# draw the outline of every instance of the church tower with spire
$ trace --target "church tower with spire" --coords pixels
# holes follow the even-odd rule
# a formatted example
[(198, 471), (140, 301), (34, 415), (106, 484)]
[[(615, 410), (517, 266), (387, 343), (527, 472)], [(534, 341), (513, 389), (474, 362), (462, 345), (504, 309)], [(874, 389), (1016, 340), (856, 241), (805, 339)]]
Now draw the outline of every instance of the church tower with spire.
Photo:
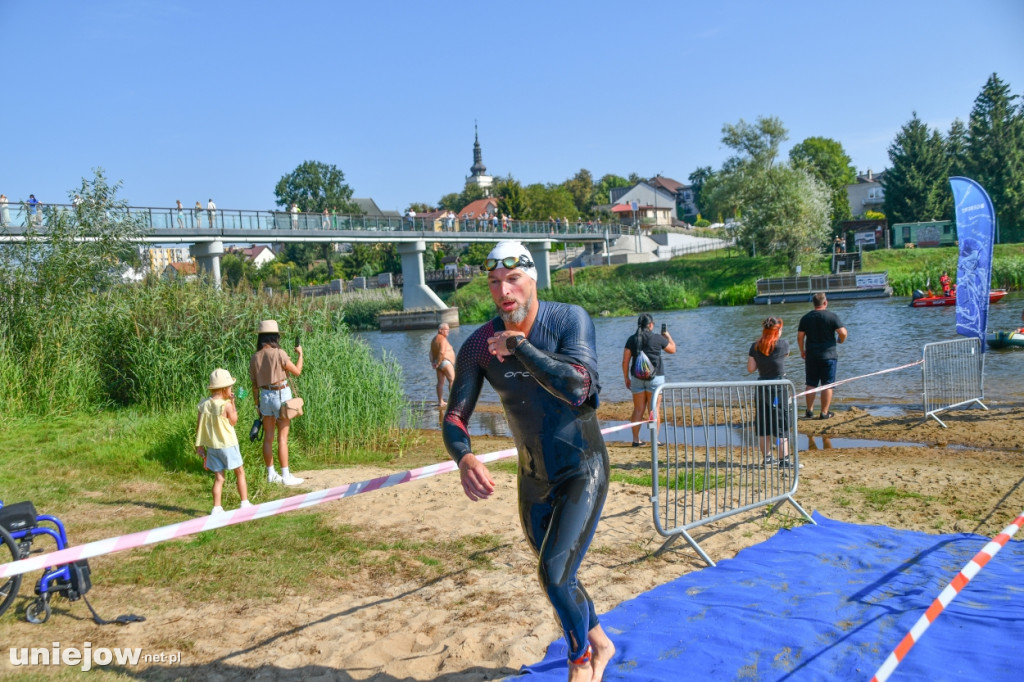
[(482, 160), (482, 153), (478, 135), (478, 129), (475, 121), (474, 125), (475, 137), (473, 152), (473, 159), (474, 163), (471, 167), (471, 175), (466, 179), (467, 183), (471, 183), (476, 185), (483, 189), (486, 195), (490, 197), (490, 189), (493, 182), (493, 177), (486, 174), (487, 169)]

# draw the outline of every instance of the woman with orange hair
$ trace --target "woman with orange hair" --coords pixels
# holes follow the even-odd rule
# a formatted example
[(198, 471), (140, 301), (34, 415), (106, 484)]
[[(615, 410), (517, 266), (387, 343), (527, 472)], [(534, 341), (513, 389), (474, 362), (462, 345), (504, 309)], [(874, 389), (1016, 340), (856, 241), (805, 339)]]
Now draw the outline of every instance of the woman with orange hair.
[[(784, 387), (774, 385), (760, 388), (758, 392), (757, 431), (765, 464), (773, 463), (771, 451), (773, 441), (778, 444), (779, 466), (792, 466), (789, 457), (789, 436), (790, 426), (788, 402)], [(762, 337), (752, 344), (748, 354), (747, 369), (751, 374), (756, 370), (761, 381), (766, 381), (782, 379), (785, 373), (784, 364), (789, 352), (788, 342), (780, 338), (783, 326), (783, 319), (775, 317), (768, 317), (762, 322)]]

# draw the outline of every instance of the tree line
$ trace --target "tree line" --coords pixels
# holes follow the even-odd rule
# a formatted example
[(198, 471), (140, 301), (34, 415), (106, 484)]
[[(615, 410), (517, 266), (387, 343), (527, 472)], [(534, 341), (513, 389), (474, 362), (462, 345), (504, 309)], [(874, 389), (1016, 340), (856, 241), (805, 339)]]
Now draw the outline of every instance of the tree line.
[[(809, 137), (790, 149), (787, 160), (780, 159), (780, 147), (788, 138), (788, 131), (777, 117), (759, 117), (753, 122), (725, 123), (722, 128), (722, 143), (734, 153), (717, 169), (701, 165), (688, 176), (697, 212), (677, 217), (699, 226), (709, 224), (709, 218), (726, 223), (742, 247), (754, 255), (783, 254), (791, 266), (819, 256), (852, 216), (845, 188), (856, 181), (856, 170), (840, 142), (827, 137)], [(1024, 104), (994, 72), (979, 93), (966, 123), (956, 118), (946, 135), (922, 122), (915, 111), (887, 149), (891, 165), (884, 173), (884, 214), (858, 217), (885, 217), (890, 224), (955, 218), (948, 177), (963, 174), (979, 182), (989, 193), (996, 208), (1001, 241), (1024, 241)], [(229, 282), (281, 287), (305, 282), (321, 282), (337, 277), (370, 276), (383, 271), (400, 271), (400, 259), (393, 243), (353, 244), (349, 253), (336, 253), (330, 244), (289, 244), (275, 263), (258, 271), (241, 256), (225, 255), (223, 270)], [(498, 200), (498, 211), (513, 219), (542, 221), (554, 218), (583, 221), (597, 216), (601, 206), (611, 204), (610, 191), (646, 180), (634, 172), (624, 176), (609, 173), (597, 179), (585, 167), (563, 182), (523, 184), (511, 175), (496, 178), (490, 192)], [(280, 179), (274, 190), (277, 205), (288, 211), (293, 204), (304, 213), (360, 214), (341, 168), (320, 162), (306, 161)], [(439, 210), (458, 212), (471, 202), (485, 197), (485, 190), (468, 181), (460, 191), (443, 195), (435, 204), (411, 203), (407, 209), (421, 213)], [(425, 254), (427, 269), (440, 269), (445, 249)]]
[(884, 182), (885, 195), (884, 210), (890, 223), (953, 220), (955, 216), (952, 194), (948, 180), (950, 176), (967, 176), (986, 188), (996, 211), (999, 237), (1002, 242), (1024, 242), (1024, 104), (1019, 96), (1011, 93), (1010, 87), (993, 72), (976, 98), (967, 123), (955, 118), (945, 135), (936, 128), (930, 128), (913, 112), (912, 118), (903, 125), (888, 149), (891, 166), (886, 172)]

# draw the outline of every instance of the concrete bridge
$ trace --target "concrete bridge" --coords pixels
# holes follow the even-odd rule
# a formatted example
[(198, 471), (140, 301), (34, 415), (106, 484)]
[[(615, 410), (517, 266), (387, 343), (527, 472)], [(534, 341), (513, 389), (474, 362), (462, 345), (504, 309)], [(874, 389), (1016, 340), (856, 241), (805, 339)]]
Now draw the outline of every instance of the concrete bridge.
[[(550, 288), (550, 250), (553, 242), (578, 243), (602, 243), (607, 251), (608, 241), (631, 231), (630, 225), (580, 222), (566, 224), (550, 222), (486, 219), (459, 220), (364, 216), (202, 208), (122, 207), (125, 216), (138, 220), (143, 227), (142, 242), (164, 244), (187, 242), (201, 269), (210, 274), (216, 286), (220, 286), (220, 261), (226, 243), (395, 243), (402, 262), (404, 309), (447, 307), (426, 284), (422, 256), (428, 243), (450, 243), (492, 242), (504, 239), (518, 239), (528, 248), (538, 269), (538, 286)], [(0, 241), (24, 241), (28, 236), (45, 241), (47, 226), (57, 213), (76, 211), (73, 205), (40, 205), (33, 210), (25, 204), (17, 204), (4, 211), (0, 207)]]

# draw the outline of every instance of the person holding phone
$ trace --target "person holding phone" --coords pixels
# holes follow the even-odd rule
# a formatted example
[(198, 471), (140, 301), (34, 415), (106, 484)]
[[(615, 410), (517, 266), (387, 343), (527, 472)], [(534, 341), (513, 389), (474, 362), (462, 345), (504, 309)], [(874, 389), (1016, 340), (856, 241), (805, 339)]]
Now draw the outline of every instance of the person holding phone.
[[(257, 351), (251, 358), (249, 370), (255, 403), (263, 421), (264, 435), (262, 451), (267, 471), (268, 483), (281, 483), (287, 486), (300, 485), (304, 480), (291, 474), (289, 464), (288, 438), (290, 429), (290, 419), (281, 415), (281, 405), (292, 398), (292, 392), (288, 382), (288, 375), (299, 376), (303, 368), (303, 350), (297, 337), (295, 350), (298, 356), (297, 362), (293, 363), (287, 353), (279, 346), (280, 336), (278, 323), (274, 320), (265, 320), (260, 322), (258, 330)], [(281, 468), (280, 474), (275, 471), (273, 453), (275, 430), (277, 434), (278, 456)]]
[[(667, 330), (667, 325), (662, 324), (660, 336), (653, 333), (654, 321), (652, 315), (645, 313), (639, 316), (636, 332), (627, 339), (622, 358), (622, 369), (626, 388), (631, 391), (634, 408), (630, 422), (636, 422), (649, 415), (654, 422), (653, 431), (658, 432), (658, 413), (660, 405), (652, 405), (653, 394), (657, 387), (665, 383), (662, 352), (672, 354), (676, 353), (676, 345)], [(654, 367), (650, 379), (638, 378), (633, 371), (634, 360), (641, 352), (648, 357)], [(647, 444), (639, 439), (640, 425), (632, 427), (632, 447), (641, 447)]]

